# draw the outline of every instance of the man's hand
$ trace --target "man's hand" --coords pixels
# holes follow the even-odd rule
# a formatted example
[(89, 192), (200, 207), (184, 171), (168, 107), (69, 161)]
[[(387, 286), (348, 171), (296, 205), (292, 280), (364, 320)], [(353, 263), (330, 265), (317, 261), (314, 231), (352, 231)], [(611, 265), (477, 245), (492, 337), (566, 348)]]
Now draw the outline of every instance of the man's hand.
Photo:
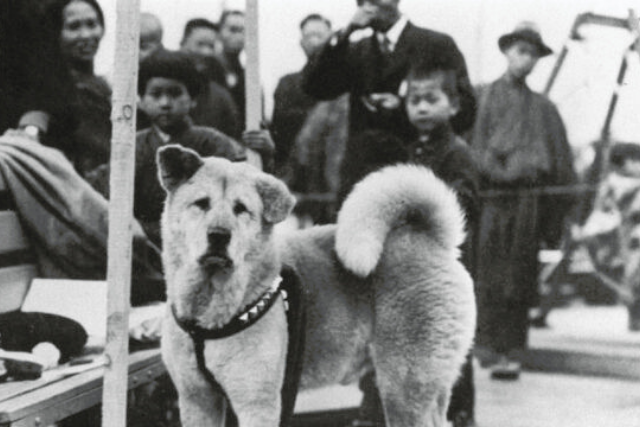
[(32, 140), (36, 142), (40, 142), (40, 139), (38, 135), (34, 135), (33, 133), (29, 133), (24, 130), (26, 129), (10, 129), (12, 128), (8, 129), (4, 132), (3, 136), (9, 136), (25, 138)]
[(392, 93), (373, 93), (365, 97), (362, 97), (362, 100), (367, 109), (373, 112), (377, 112), (383, 110), (394, 110), (400, 107), (402, 103), (400, 97)]
[(373, 93), (368, 97), (372, 103), (380, 108), (387, 109), (387, 110), (394, 109), (400, 107), (401, 102), (400, 98), (396, 95), (392, 93)]
[(245, 146), (261, 154), (261, 155), (268, 154), (272, 154), (275, 150), (275, 145), (269, 131), (265, 129), (261, 130), (257, 130), (245, 131), (242, 136), (242, 140)]
[(367, 28), (370, 24), (375, 15), (373, 12), (366, 8), (361, 6), (357, 9), (348, 26), (349, 33), (361, 29)]

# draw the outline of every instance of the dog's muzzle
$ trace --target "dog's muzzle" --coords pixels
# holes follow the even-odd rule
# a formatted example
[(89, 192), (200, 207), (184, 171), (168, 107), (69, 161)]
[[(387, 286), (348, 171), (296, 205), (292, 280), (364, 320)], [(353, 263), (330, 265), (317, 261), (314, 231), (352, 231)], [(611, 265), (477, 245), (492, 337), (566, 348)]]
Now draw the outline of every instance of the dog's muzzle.
[(208, 231), (207, 236), (208, 246), (207, 251), (198, 259), (201, 265), (206, 268), (229, 268), (233, 266), (233, 262), (228, 255), (228, 247), (232, 236), (230, 230), (220, 227), (215, 227)]

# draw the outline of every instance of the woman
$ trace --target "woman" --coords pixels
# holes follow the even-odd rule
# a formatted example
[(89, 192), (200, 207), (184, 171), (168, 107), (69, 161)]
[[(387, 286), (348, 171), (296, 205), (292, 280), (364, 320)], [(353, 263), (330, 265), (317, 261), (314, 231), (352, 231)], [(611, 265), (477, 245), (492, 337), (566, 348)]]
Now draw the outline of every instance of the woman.
[(69, 140), (68, 135), (73, 131), (75, 122), (72, 104), (74, 88), (57, 43), (58, 24), (45, 16), (44, 4), (42, 0), (7, 0), (2, 2), (2, 12), (0, 16), (0, 89), (0, 135), (10, 129), (20, 129), (30, 137), (46, 144), (59, 147)]
[(104, 78), (94, 75), (94, 60), (105, 31), (104, 14), (99, 4), (94, 0), (53, 0), (48, 7), (48, 15), (51, 22), (58, 22), (59, 45), (64, 59), (75, 84), (76, 90), (75, 104), (77, 109), (81, 112), (79, 125), (74, 135), (73, 148), (65, 150), (65, 154), (69, 157), (81, 175), (86, 177), (88, 173), (103, 164), (108, 163), (110, 154), (111, 126), (110, 118), (111, 106), (111, 90)]

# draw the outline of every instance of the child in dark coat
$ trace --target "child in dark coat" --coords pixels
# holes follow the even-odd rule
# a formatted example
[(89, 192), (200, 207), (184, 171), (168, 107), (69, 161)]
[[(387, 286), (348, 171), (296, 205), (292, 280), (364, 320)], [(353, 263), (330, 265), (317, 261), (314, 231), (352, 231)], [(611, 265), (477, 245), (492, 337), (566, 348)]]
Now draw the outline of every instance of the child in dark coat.
[[(401, 89), (407, 119), (412, 125), (414, 132), (413, 138), (403, 141), (379, 131), (365, 132), (353, 141), (358, 153), (357, 161), (343, 164), (341, 176), (342, 180), (339, 195), (342, 201), (353, 185), (368, 173), (389, 164), (407, 162), (427, 166), (441, 179), (454, 189), (466, 215), (468, 238), (463, 248), (463, 262), (469, 271), (474, 274), (473, 264), (472, 237), (479, 210), (478, 188), (479, 176), (471, 151), (465, 141), (453, 132), (450, 122), (459, 109), (459, 95), (457, 87), (455, 70), (442, 64), (428, 66), (417, 63), (410, 69)], [(456, 427), (475, 425), (474, 418), (474, 392), (471, 356), (469, 356), (459, 380), (453, 391), (448, 417)], [(360, 384), (364, 394), (362, 415), (368, 418), (374, 413), (378, 423), (382, 422), (381, 411), (374, 392), (375, 388), (373, 376), (365, 376)]]
[(165, 194), (159, 183), (157, 175), (156, 150), (163, 145), (177, 143), (194, 150), (202, 156), (213, 156), (224, 157), (234, 161), (246, 161), (245, 145), (261, 153), (263, 165), (270, 165), (273, 161), (273, 143), (267, 131), (246, 132), (243, 136), (244, 146), (213, 128), (193, 125), (189, 113), (195, 105), (195, 99), (202, 89), (200, 76), (192, 59), (186, 53), (160, 50), (145, 59), (141, 64), (138, 83), (138, 91), (140, 98), (140, 106), (151, 122), (151, 127), (138, 132), (136, 146), (134, 215), (139, 220), (154, 243), (160, 245), (159, 223)]

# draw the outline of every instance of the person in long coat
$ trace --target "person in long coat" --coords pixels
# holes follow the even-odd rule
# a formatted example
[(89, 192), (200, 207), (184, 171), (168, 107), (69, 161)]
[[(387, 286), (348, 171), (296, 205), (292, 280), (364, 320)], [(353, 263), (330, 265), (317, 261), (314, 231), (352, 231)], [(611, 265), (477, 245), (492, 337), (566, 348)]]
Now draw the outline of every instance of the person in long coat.
[(492, 369), (492, 378), (517, 378), (520, 370), (518, 357), (526, 346), (529, 321), (528, 310), (538, 302), (538, 271), (537, 256), (543, 242), (550, 247), (557, 246), (562, 236), (563, 219), (571, 205), (571, 198), (541, 197), (526, 191), (551, 186), (569, 185), (575, 182), (572, 155), (563, 122), (557, 109), (546, 97), (532, 91), (526, 84), (526, 78), (531, 72), (539, 59), (552, 53), (533, 24), (525, 23), (500, 38), (498, 43), (507, 60), (507, 71), (501, 78), (481, 90), (477, 121), (473, 134), (472, 144), (481, 174), (481, 185), (484, 190), (496, 190), (484, 198), (478, 237), (477, 281), (478, 301), (478, 331), (476, 342), (478, 349), (489, 355), (486, 363), (497, 362)]

